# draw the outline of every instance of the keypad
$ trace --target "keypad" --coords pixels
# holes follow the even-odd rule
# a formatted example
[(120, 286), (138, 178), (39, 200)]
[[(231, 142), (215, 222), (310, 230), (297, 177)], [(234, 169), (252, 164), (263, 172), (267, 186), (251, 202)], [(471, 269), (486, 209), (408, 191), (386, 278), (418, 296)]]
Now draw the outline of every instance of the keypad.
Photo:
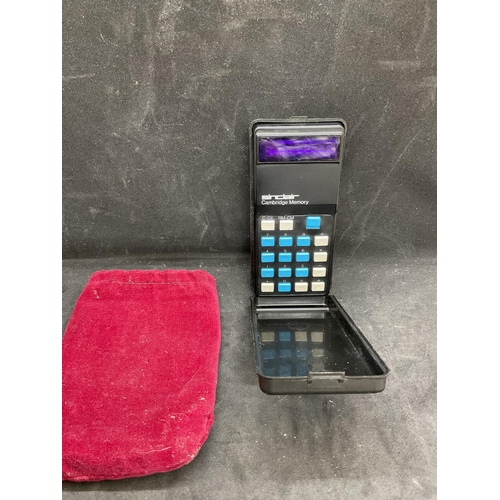
[(328, 292), (328, 283), (331, 264), (333, 225), (333, 217), (329, 215), (298, 215), (294, 216), (267, 216), (256, 219), (256, 237), (258, 257), (257, 278), (257, 286), (259, 294), (288, 295), (299, 295), (303, 294), (324, 295)]

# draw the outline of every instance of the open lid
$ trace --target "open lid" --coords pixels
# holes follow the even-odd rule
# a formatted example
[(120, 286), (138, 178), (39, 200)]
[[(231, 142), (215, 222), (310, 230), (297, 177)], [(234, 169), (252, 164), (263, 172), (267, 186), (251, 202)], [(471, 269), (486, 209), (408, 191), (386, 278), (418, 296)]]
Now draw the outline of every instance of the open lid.
[(257, 372), (261, 389), (270, 394), (317, 393), (362, 393), (379, 392), (384, 389), (389, 369), (347, 314), (334, 296), (328, 296), (322, 305), (303, 307), (259, 307), (252, 303), (254, 340)]

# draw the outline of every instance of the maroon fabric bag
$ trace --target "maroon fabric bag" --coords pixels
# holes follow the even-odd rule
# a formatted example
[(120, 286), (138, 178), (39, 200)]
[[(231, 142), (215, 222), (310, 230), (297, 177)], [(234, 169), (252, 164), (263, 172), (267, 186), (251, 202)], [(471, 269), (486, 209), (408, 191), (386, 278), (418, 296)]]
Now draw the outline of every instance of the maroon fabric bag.
[(214, 278), (204, 271), (169, 270), (163, 271), (117, 271), (97, 271), (91, 277), (78, 300), (63, 337), (63, 407), (62, 411), (63, 437), (63, 480), (78, 481), (92, 481), (140, 476), (177, 469), (193, 460), (207, 438), (213, 422), (221, 336), (218, 297)]

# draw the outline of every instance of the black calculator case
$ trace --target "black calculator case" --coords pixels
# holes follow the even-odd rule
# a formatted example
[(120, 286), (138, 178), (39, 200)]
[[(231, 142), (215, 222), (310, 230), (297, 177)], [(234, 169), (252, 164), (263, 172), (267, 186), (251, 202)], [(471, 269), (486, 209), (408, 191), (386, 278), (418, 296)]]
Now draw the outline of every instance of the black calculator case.
[[(364, 336), (331, 292), (333, 280), (333, 251), (340, 176), (344, 152), (347, 127), (342, 119), (309, 119), (305, 117), (295, 117), (288, 119), (259, 119), (252, 122), (249, 131), (251, 241), (252, 261), (251, 282), (254, 295), (251, 300), (251, 314), (256, 367), (260, 388), (267, 394), (298, 394), (369, 393), (380, 392), (384, 389), (389, 369)], [(263, 218), (276, 218), (292, 217), (303, 225), (304, 216), (321, 214), (329, 233), (328, 259), (324, 292), (311, 291), (314, 279), (310, 276), (308, 292), (279, 294), (273, 284), (274, 292), (262, 293), (262, 283), (266, 281), (279, 283), (279, 279), (260, 280), (262, 250), (269, 251), (259, 246), (262, 233), (260, 223)], [(338, 137), (338, 156), (332, 160), (272, 161), (260, 162), (258, 138), (270, 136), (283, 141), (301, 136), (324, 137), (333, 134)], [(308, 205), (277, 200), (299, 200), (308, 199)], [(273, 200), (271, 204), (264, 204), (263, 200)]]

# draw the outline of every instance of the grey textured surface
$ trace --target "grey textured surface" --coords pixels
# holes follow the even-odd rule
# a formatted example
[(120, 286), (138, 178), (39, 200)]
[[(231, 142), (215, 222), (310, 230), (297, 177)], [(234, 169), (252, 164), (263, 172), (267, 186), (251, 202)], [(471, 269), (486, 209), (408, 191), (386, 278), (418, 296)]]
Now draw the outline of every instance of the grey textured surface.
[(222, 341), (214, 425), (207, 441), (194, 461), (177, 471), (140, 478), (92, 483), (63, 483), (63, 498), (67, 500), (94, 499), (264, 499), (355, 499), (386, 500), (397, 499), (426, 500), (436, 498), (436, 266), (432, 253), (421, 253), (411, 258), (373, 257), (337, 257), (335, 263), (335, 295), (392, 370), (385, 392), (373, 395), (297, 396), (268, 396), (259, 391), (255, 371), (249, 313), (250, 281), (249, 258), (247, 254), (193, 255), (191, 259), (176, 257), (113, 258), (68, 260), (63, 263), (63, 324), (67, 323), (75, 302), (91, 273), (101, 269), (160, 269), (169, 268), (206, 269), (216, 277), (221, 309)]
[(435, 248), (436, 206), (436, 3), (431, 0), (312, 0), (304, 1), (290, 0), (132, 0), (124, 1), (64, 0), (63, 13), (63, 255), (100, 257), (112, 254), (247, 251), (249, 245), (247, 135), (248, 124), (255, 118), (284, 118), (294, 115), (345, 118), (349, 127), (345, 166), (342, 174), (337, 254), (366, 255), (381, 251), (386, 255), (412, 257), (419, 248)]
[[(63, 5), (63, 256), (88, 258), (63, 261), (63, 318), (64, 326), (91, 272), (101, 269), (203, 268), (215, 275), (219, 292), (223, 335), (214, 426), (198, 457), (191, 464), (170, 473), (113, 482), (62, 485), (64, 499), (318, 499), (431, 499), (436, 497), (436, 138), (436, 2), (431, 0), (305, 0), (132, 0), (118, 1), (64, 0)], [(255, 118), (284, 118), (294, 115), (344, 118), (348, 124), (347, 147), (341, 181), (335, 257), (335, 295), (391, 369), (385, 392), (374, 395), (300, 396), (268, 396), (260, 392), (255, 372), (249, 311), (250, 286), (248, 253), (249, 247), (249, 188), (247, 128)]]

